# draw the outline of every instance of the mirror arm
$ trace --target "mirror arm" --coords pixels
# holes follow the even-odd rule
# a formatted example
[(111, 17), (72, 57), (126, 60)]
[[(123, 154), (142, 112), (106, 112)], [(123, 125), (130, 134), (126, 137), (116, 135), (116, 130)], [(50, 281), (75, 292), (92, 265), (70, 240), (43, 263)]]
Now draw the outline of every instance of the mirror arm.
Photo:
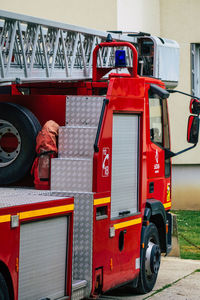
[(190, 94), (177, 90), (175, 90), (167, 89), (167, 92), (171, 93), (169, 94), (174, 93), (179, 93), (185, 95), (194, 99), (200, 100), (200, 98)]
[(185, 152), (187, 152), (187, 151), (192, 149), (196, 147), (197, 144), (194, 144), (194, 145), (190, 147), (180, 151), (176, 153), (173, 152), (168, 149), (165, 148), (165, 159), (166, 159), (177, 156)]

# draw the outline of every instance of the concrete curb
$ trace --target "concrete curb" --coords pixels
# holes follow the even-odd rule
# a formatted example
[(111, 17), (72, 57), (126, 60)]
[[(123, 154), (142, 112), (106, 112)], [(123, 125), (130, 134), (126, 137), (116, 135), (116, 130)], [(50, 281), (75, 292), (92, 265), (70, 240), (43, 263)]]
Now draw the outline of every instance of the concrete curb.
[(172, 214), (173, 222), (172, 239), (172, 249), (170, 253), (169, 252), (169, 256), (176, 257), (180, 257), (180, 250), (178, 238), (178, 233), (177, 216), (174, 214)]
[[(156, 286), (155, 285), (154, 291), (145, 297), (140, 298), (134, 297), (133, 299), (160, 299), (164, 300), (165, 299), (188, 299), (186, 300), (193, 299), (199, 299), (200, 292), (200, 288), (199, 284), (200, 280), (200, 272), (197, 272), (197, 270), (200, 270), (200, 260), (184, 260), (179, 258), (171, 257), (167, 257), (162, 259), (162, 263), (161, 267)], [(194, 286), (195, 290), (192, 290)]]

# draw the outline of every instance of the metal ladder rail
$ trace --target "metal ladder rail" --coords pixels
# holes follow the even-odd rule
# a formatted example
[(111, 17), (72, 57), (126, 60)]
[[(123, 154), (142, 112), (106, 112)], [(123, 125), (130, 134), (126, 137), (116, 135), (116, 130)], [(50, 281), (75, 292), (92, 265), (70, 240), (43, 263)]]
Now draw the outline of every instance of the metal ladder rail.
[[(84, 79), (91, 78), (92, 62), (92, 55), (94, 47), (99, 43), (105, 41), (107, 36), (107, 32), (99, 31), (71, 25), (50, 21), (4, 11), (0, 10), (0, 82), (16, 81), (16, 79), (20, 79), (21, 81), (70, 80)], [(109, 51), (102, 49), (99, 55), (99, 65), (107, 67), (113, 60), (113, 49)], [(120, 41), (124, 41), (135, 42), (134, 38), (118, 34), (112, 34), (113, 39)], [(131, 60), (127, 55), (131, 65)]]

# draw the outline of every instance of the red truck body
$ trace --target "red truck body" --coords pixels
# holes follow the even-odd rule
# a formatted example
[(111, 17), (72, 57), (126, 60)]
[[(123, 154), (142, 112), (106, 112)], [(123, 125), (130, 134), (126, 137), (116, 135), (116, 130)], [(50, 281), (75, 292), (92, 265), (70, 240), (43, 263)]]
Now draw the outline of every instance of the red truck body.
[[(48, 220), (55, 218), (64, 217), (68, 219), (68, 225), (67, 248), (68, 252), (67, 254), (66, 271), (67, 281), (65, 293), (70, 296), (71, 292), (71, 283), (72, 261), (72, 250), (73, 228), (73, 211), (74, 209), (73, 198), (66, 198), (45, 196), (41, 194), (38, 195), (29, 189), (25, 190), (15, 189), (12, 188), (6, 189), (1, 188), (1, 200), (0, 219), (1, 247), (0, 254), (1, 272), (6, 279), (10, 295), (10, 299), (19, 299), (19, 269), (21, 264), (20, 259), (20, 253), (23, 245), (19, 245), (25, 241), (22, 239), (21, 227), (31, 223)], [(36, 243), (30, 251), (30, 254), (37, 250), (38, 246)], [(37, 261), (32, 261), (32, 268), (35, 270)], [(17, 218), (16, 224), (12, 225), (12, 219), (13, 217)], [(54, 242), (52, 237), (52, 243)], [(31, 262), (31, 257), (29, 259)]]
[[(91, 286), (90, 291), (85, 293), (85, 297), (91, 295), (95, 297), (100, 293), (125, 283), (132, 282), (133, 287), (137, 288), (139, 283), (140, 292), (148, 292), (153, 286), (156, 279), (160, 261), (160, 252), (169, 253), (171, 245), (171, 216), (169, 212), (171, 205), (171, 161), (165, 157), (165, 148), (170, 148), (167, 103), (166, 98), (158, 97), (153, 87), (157, 87), (164, 91), (165, 87), (162, 81), (153, 78), (141, 77), (137, 76), (137, 57), (134, 51), (134, 67), (131, 75), (110, 73), (108, 81), (101, 78), (106, 73), (94, 66), (93, 81), (88, 81), (40, 83), (27, 83), (15, 85), (6, 88), (2, 87), (0, 101), (4, 103), (13, 103), (28, 108), (37, 118), (42, 126), (49, 120), (53, 120), (61, 126), (65, 125), (66, 121), (65, 106), (67, 110), (66, 96), (102, 97), (105, 101), (104, 110), (98, 128), (93, 158), (92, 189), (92, 204), (93, 210), (91, 220), (86, 219), (82, 222), (92, 222), (92, 238), (91, 261), (92, 267), (90, 276)], [(24, 222), (31, 222), (36, 219), (53, 217), (48, 211), (53, 207), (67, 206), (69, 209), (54, 214), (54, 216), (69, 215), (69, 234), (67, 271), (66, 295), (71, 296), (72, 273), (72, 236), (74, 236), (72, 228), (73, 216), (73, 198), (67, 198), (67, 192), (64, 199), (24, 205), (15, 205), (0, 209), (0, 226), (2, 245), (0, 252), (0, 271), (5, 273), (10, 292), (10, 299), (18, 299), (18, 267), (20, 268), (19, 256), (20, 224)], [(122, 208), (120, 212), (112, 199), (118, 196), (112, 194), (112, 189), (117, 190), (117, 184), (114, 177), (114, 162), (113, 146), (115, 142), (113, 135), (114, 130), (118, 130), (117, 123), (124, 118), (124, 124), (130, 119), (137, 125), (136, 139), (138, 144), (135, 148), (136, 164), (134, 166), (137, 178), (131, 191), (136, 187), (133, 209)], [(151, 118), (156, 118), (158, 109), (160, 109), (162, 137), (161, 143), (155, 141), (151, 134), (152, 129)], [(25, 211), (37, 211), (41, 212), (47, 208), (47, 215), (39, 215), (22, 218)], [(142, 276), (148, 246), (152, 247), (150, 253), (149, 264), (146, 268), (148, 274)], [(10, 225), (10, 219), (12, 215), (19, 215), (19, 227), (12, 229)], [(159, 250), (154, 234), (150, 235), (147, 229), (155, 225), (159, 238)], [(126, 176), (116, 170), (115, 176), (118, 176), (119, 184), (123, 187), (123, 180)], [(150, 99), (159, 99), (156, 108), (151, 111)], [(27, 184), (27, 177), (21, 180), (18, 184), (23, 185), (33, 184), (32, 178)], [(113, 43), (113, 46), (127, 46), (135, 49), (130, 43)], [(124, 189), (124, 199), (130, 197)], [(125, 154), (127, 146), (127, 139), (124, 145)], [(119, 143), (123, 143), (123, 134)], [(105, 47), (112, 45), (105, 42)], [(77, 296), (71, 299), (82, 299)], [(130, 164), (132, 164), (132, 158), (130, 154)], [(119, 196), (123, 197), (123, 192), (121, 191)], [(120, 204), (127, 200), (121, 199)], [(94, 55), (94, 62), (98, 47)], [(152, 264), (151, 259), (156, 260)], [(129, 131), (127, 126), (125, 132)], [(75, 278), (80, 280), (86, 278)], [(120, 154), (120, 159), (124, 156)]]

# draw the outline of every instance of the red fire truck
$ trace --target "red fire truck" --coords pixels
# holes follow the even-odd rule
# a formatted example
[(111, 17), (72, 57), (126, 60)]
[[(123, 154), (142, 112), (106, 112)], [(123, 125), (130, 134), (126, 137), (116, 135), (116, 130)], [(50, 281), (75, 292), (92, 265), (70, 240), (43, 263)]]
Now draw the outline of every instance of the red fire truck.
[[(0, 11), (2, 21), (0, 57), (1, 72), (0, 101), (0, 203), (0, 228), (1, 236), (0, 259), (0, 298), (17, 300), (38, 299), (79, 299), (94, 297), (120, 285), (130, 284), (135, 292), (146, 293), (152, 290), (156, 281), (160, 264), (161, 253), (168, 254), (171, 248), (172, 217), (170, 213), (171, 203), (171, 157), (177, 155), (170, 150), (170, 143), (167, 100), (169, 93), (165, 88), (165, 83), (155, 77), (156, 41), (163, 46), (164, 42), (143, 34), (121, 37), (116, 33), (111, 34), (117, 41), (109, 35), (107, 41), (99, 34), (53, 23), (49, 25), (44, 21)], [(50, 185), (50, 190), (38, 190), (34, 188), (33, 179), (29, 173), (36, 155), (36, 137), (41, 128), (49, 119), (59, 124), (58, 148), (58, 156), (49, 160), (49, 178), (39, 178), (41, 187)], [(193, 100), (188, 126), (188, 142), (197, 145), (198, 135), (198, 122), (199, 105), (197, 100)], [(141, 57), (138, 65), (138, 52)], [(93, 63), (90, 55), (92, 49)]]

